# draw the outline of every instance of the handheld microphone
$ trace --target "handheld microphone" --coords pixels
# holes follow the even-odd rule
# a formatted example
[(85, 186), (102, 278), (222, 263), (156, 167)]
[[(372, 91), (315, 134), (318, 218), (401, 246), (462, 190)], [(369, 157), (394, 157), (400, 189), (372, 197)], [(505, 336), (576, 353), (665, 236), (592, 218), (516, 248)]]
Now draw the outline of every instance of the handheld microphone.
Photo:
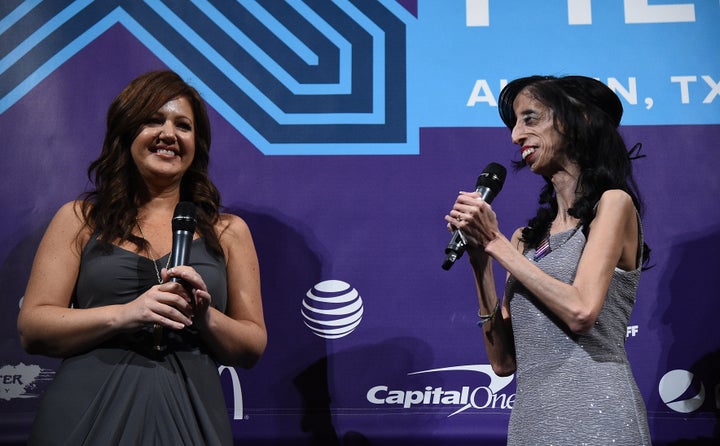
[[(169, 268), (188, 264), (194, 234), (197, 222), (196, 215), (196, 211), (194, 203), (187, 201), (177, 203), (172, 220), (173, 242), (170, 262)], [(176, 282), (183, 282), (178, 278), (174, 277), (169, 280)]]
[[(194, 234), (197, 222), (195, 205), (192, 202), (184, 201), (178, 203), (175, 208), (172, 220), (173, 242), (170, 260), (168, 266), (170, 268), (188, 264)], [(153, 327), (153, 348), (157, 351), (164, 351), (166, 348), (163, 338), (163, 330), (161, 325), (155, 324)], [(169, 281), (185, 284), (183, 280), (173, 276)], [(193, 299), (192, 292), (189, 297)]]
[[(479, 193), (483, 200), (490, 204), (503, 187), (506, 176), (506, 171), (505, 167), (497, 163), (490, 163), (484, 170), (477, 179), (475, 192)], [(443, 270), (449, 270), (457, 259), (461, 257), (467, 246), (467, 241), (461, 230), (457, 229), (453, 232), (451, 240), (445, 249), (446, 257), (442, 265)]]

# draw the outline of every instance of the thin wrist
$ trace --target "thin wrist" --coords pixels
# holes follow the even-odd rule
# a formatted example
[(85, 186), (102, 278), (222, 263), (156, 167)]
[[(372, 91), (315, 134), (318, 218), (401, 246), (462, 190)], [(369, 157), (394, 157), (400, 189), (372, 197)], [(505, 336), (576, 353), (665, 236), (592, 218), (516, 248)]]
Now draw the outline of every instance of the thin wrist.
[(476, 248), (468, 249), (468, 257), (470, 261), (474, 266), (479, 267), (486, 265), (489, 260), (489, 256), (487, 252), (481, 247)]
[(494, 257), (498, 253), (501, 248), (503, 240), (507, 240), (500, 234), (497, 234), (493, 239), (484, 245), (484, 252), (489, 256)]
[(482, 313), (482, 309), (478, 310), (477, 314), (479, 319), (477, 325), (481, 327), (488, 323), (493, 321), (500, 310), (500, 302), (498, 299), (490, 313), (484, 314)]

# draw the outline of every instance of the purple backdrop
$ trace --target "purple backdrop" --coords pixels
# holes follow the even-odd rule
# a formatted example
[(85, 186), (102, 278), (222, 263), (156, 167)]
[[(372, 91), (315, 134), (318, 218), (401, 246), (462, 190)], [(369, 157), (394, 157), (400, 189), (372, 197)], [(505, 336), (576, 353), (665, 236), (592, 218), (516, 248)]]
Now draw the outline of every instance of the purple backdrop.
[[(475, 321), (477, 306), (470, 269), (463, 257), (450, 272), (440, 269), (449, 236), (443, 220), (459, 189), (470, 189), (483, 166), (493, 161), (506, 165), (518, 156), (506, 128), (496, 127), (424, 127), (419, 130), (417, 155), (265, 156), (214, 109), (210, 109), (213, 134), (211, 171), (228, 211), (246, 218), (253, 232), (261, 266), (263, 296), (269, 337), (268, 350), (255, 369), (222, 371), (234, 431), (241, 444), (320, 444), (318, 438), (342, 444), (468, 444), (503, 444), (515, 384), (487, 374), (487, 359)], [(719, 156), (713, 145), (720, 137), (720, 125), (623, 126), (626, 143), (642, 142), (646, 156), (634, 163), (647, 208), (643, 224), (654, 267), (642, 276), (637, 304), (628, 329), (627, 350), (646, 405), (655, 444), (717, 438), (720, 401), (720, 333), (716, 322), (719, 306), (714, 275), (720, 266), (715, 253), (720, 249)], [(108, 103), (128, 81), (144, 71), (165, 67), (164, 62), (117, 24), (58, 68), (0, 116), (2, 193), (0, 228), (0, 281), (3, 285), (0, 343), (0, 443), (22, 442), (44, 390), (59, 361), (25, 354), (19, 345), (14, 322), (37, 244), (50, 218), (61, 204), (76, 197), (87, 186), (86, 167), (99, 153)], [(308, 290), (327, 280), (344, 281), (360, 293), (364, 311), (360, 325), (347, 336), (333, 340), (319, 338), (306, 327), (300, 308)], [(526, 171), (511, 173), (493, 206), (507, 235), (534, 214), (540, 181)], [(690, 379), (685, 392), (672, 395), (684, 376)], [(236, 372), (239, 386), (231, 381)]]

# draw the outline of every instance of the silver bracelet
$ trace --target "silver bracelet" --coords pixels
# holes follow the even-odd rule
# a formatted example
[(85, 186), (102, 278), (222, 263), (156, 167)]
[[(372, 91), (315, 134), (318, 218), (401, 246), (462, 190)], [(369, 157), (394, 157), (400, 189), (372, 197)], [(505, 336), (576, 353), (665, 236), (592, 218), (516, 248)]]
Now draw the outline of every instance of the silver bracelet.
[(478, 310), (478, 314), (479, 320), (476, 325), (483, 327), (482, 326), (491, 321), (494, 320), (496, 314), (497, 314), (500, 307), (500, 303), (499, 300), (498, 300), (494, 308), (490, 314), (486, 315), (480, 313), (480, 310)]

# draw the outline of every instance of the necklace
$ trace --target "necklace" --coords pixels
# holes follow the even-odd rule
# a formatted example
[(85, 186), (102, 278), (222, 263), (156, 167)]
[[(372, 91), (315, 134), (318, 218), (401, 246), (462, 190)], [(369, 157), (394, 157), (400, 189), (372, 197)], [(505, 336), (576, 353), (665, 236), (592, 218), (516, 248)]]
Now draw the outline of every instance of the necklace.
[[(146, 251), (148, 255), (152, 260), (153, 265), (156, 273), (156, 277), (159, 284), (163, 283), (158, 265), (156, 258), (152, 254), (150, 248), (150, 244), (147, 240), (143, 232), (142, 228), (140, 224), (139, 219), (136, 218), (136, 223), (142, 238), (146, 242), (147, 248), (146, 246)], [(169, 267), (171, 256), (172, 258), (172, 251), (168, 257), (168, 259), (165, 267), (166, 269)]]

